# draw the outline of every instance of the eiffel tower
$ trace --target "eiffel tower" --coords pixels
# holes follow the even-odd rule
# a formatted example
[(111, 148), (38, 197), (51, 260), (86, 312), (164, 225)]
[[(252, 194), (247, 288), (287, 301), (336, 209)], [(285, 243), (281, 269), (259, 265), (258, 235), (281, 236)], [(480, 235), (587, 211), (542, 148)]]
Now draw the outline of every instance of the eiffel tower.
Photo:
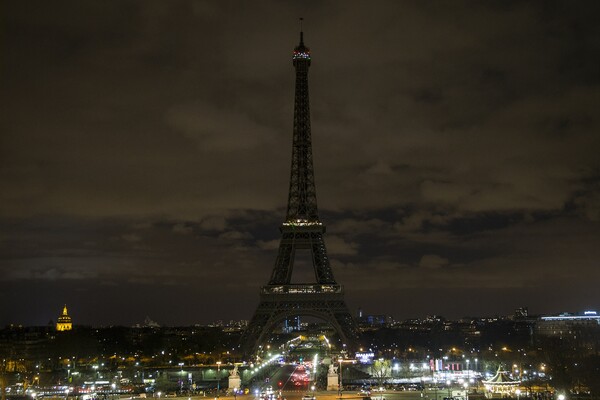
[[(323, 237), (325, 226), (320, 222), (318, 214), (313, 166), (308, 84), (308, 71), (311, 64), (310, 49), (303, 44), (303, 32), (300, 32), (300, 43), (293, 51), (293, 63), (296, 73), (292, 157), (288, 204), (285, 222), (280, 226), (281, 236), (278, 254), (271, 277), (267, 285), (261, 288), (259, 305), (245, 332), (241, 342), (246, 354), (253, 353), (279, 323), (289, 318), (301, 315), (314, 317), (328, 322), (336, 331), (343, 343), (353, 347), (359, 335), (358, 328), (345, 303), (343, 287), (336, 282), (329, 261)], [(314, 271), (315, 283), (296, 284), (291, 282), (296, 250), (310, 250)]]

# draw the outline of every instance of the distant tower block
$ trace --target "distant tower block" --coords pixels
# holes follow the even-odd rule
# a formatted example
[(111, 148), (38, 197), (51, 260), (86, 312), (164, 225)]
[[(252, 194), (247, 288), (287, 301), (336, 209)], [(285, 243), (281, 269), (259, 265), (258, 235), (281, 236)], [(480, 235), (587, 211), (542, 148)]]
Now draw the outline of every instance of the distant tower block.
[(64, 305), (62, 313), (58, 318), (56, 325), (56, 330), (59, 331), (68, 331), (72, 330), (72, 319), (68, 314), (67, 306), (65, 305)]
[[(261, 288), (259, 305), (241, 340), (245, 353), (250, 354), (266, 341), (267, 337), (279, 323), (302, 316), (313, 317), (329, 323), (338, 334), (343, 344), (353, 348), (359, 337), (359, 330), (345, 303), (343, 287), (336, 282), (331, 268), (324, 241), (325, 225), (319, 220), (313, 165), (308, 85), (308, 73), (311, 62), (310, 49), (304, 45), (302, 31), (299, 44), (294, 49), (292, 61), (296, 71), (295, 99), (291, 172), (286, 220), (280, 227), (281, 237), (278, 254), (269, 282)], [(293, 283), (291, 279), (297, 253), (309, 255), (313, 265), (314, 277), (313, 282)]]

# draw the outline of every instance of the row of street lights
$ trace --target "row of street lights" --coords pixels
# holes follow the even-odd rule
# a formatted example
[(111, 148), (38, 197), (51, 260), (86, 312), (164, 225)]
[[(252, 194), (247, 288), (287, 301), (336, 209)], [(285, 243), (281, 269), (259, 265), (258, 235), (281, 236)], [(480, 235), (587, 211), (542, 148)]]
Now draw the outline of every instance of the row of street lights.
[[(469, 386), (468, 382), (464, 382), (462, 385), (465, 391), (465, 400), (468, 400), (469, 396)], [(434, 399), (437, 400), (437, 395), (438, 385), (437, 387), (438, 380), (434, 377), (432, 381), (434, 385)], [(450, 380), (446, 380), (446, 384), (448, 393), (448, 398), (452, 398), (451, 387), (452, 383)]]
[(217, 391), (216, 398), (219, 398), (220, 386), (220, 369), (221, 361), (218, 361), (216, 362), (217, 366)]

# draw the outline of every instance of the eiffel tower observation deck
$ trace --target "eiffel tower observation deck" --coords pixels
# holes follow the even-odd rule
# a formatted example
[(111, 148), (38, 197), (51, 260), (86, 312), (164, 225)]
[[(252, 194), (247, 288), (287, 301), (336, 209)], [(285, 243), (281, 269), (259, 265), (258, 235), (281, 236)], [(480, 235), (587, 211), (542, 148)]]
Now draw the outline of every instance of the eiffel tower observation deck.
[[(298, 316), (311, 316), (327, 322), (332, 326), (344, 344), (353, 347), (359, 335), (358, 328), (345, 303), (343, 287), (336, 282), (330, 264), (323, 236), (326, 227), (319, 220), (314, 173), (311, 134), (308, 76), (311, 59), (310, 49), (304, 45), (303, 32), (300, 32), (300, 41), (294, 50), (292, 59), (296, 74), (291, 171), (286, 219), (280, 227), (281, 237), (277, 258), (268, 284), (262, 287), (260, 293), (260, 303), (242, 338), (242, 344), (247, 354), (254, 352), (264, 341), (277, 325), (286, 319)], [(292, 283), (292, 275), (297, 250), (309, 251), (314, 273), (314, 283)]]

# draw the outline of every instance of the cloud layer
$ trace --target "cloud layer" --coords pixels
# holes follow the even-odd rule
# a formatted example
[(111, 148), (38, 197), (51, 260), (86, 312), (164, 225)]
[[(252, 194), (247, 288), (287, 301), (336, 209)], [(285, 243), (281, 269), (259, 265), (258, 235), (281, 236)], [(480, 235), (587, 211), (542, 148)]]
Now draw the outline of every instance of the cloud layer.
[[(598, 54), (600, 43), (597, 2), (554, 3), (457, 2), (431, 5), (420, 2), (340, 3), (149, 1), (145, 2), (7, 4), (3, 25), (2, 132), (0, 151), (0, 300), (14, 299), (23, 306), (1, 311), (0, 322), (46, 323), (66, 301), (84, 323), (134, 323), (149, 315), (163, 323), (182, 324), (251, 316), (259, 287), (267, 281), (274, 262), (287, 194), (291, 148), (294, 73), (289, 54), (298, 40), (297, 16), (305, 17), (305, 40), (314, 55), (310, 75), (312, 122), (317, 188), (321, 217), (328, 226), (327, 244), (337, 280), (345, 286), (350, 307), (402, 317), (444, 313), (449, 316), (508, 312), (516, 306), (529, 305), (534, 312), (554, 312), (600, 306), (588, 283), (600, 278), (598, 246), (600, 239), (600, 147)], [(27, 299), (32, 288), (52, 298), (43, 310)], [(202, 306), (195, 312), (174, 312), (164, 305), (178, 301)], [(123, 308), (117, 319), (110, 309)], [(134, 292), (138, 300), (123, 303)], [(545, 293), (561, 293), (548, 301)], [(161, 301), (148, 298), (162, 292)]]

